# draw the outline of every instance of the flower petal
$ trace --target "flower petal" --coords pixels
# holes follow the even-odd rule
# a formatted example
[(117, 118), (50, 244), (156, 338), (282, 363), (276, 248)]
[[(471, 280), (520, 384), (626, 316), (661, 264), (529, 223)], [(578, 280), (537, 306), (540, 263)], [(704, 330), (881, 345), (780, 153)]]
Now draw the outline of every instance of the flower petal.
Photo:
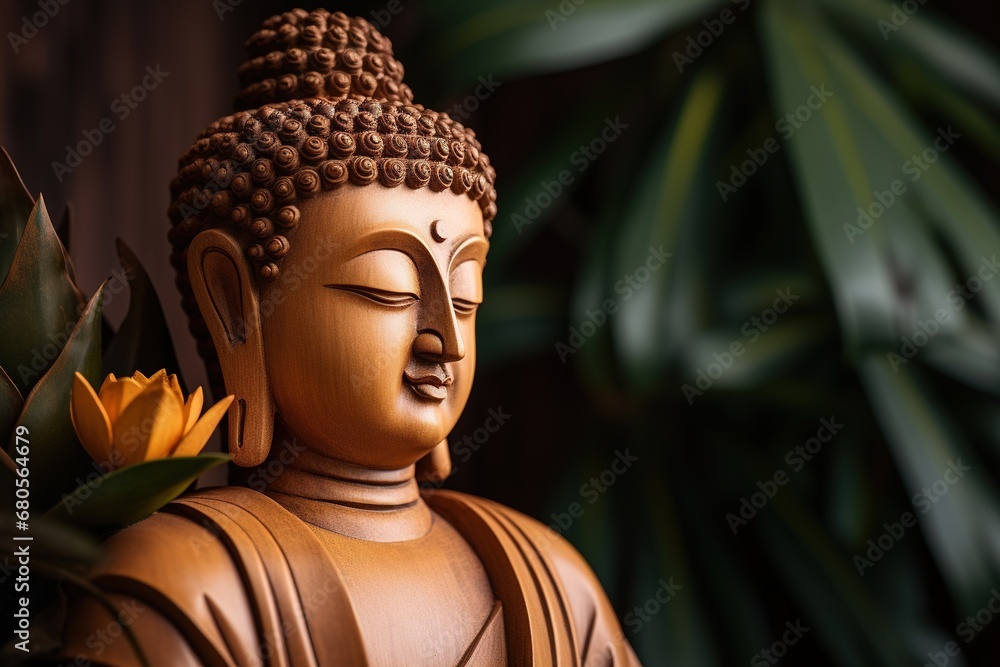
[(70, 414), (72, 423), (82, 444), (90, 456), (98, 463), (110, 462), (112, 434), (111, 423), (100, 400), (90, 384), (80, 373), (75, 372), (71, 391)]
[(151, 382), (159, 380), (163, 381), (167, 381), (165, 369), (161, 369), (156, 371), (153, 375), (149, 376), (148, 381)]
[(171, 456), (195, 456), (201, 451), (225, 414), (233, 400), (235, 396), (231, 395), (220, 400), (206, 412), (183, 438), (174, 450)]
[(183, 430), (184, 436), (188, 433), (194, 425), (200, 416), (203, 405), (203, 392), (200, 386), (188, 397), (184, 407), (184, 419), (185, 425)]
[(132, 379), (133, 379), (142, 384), (146, 384), (148, 382), (148, 378), (144, 374), (137, 370), (133, 373)]
[(170, 375), (166, 375), (162, 378), (165, 382), (175, 394), (179, 402), (183, 405), (185, 402), (184, 396), (177, 377), (174, 373)]
[(143, 385), (130, 377), (126, 377), (110, 384), (106, 382), (101, 390), (100, 397), (112, 426), (116, 423), (120, 415), (143, 389)]
[(113, 451), (128, 464), (161, 458), (168, 455), (180, 439), (183, 426), (183, 406), (177, 399), (173, 391), (163, 382), (157, 382), (147, 386), (125, 409), (114, 424)]
[(105, 379), (97, 393), (102, 396), (106, 388), (112, 384), (118, 381), (113, 373), (109, 373)]

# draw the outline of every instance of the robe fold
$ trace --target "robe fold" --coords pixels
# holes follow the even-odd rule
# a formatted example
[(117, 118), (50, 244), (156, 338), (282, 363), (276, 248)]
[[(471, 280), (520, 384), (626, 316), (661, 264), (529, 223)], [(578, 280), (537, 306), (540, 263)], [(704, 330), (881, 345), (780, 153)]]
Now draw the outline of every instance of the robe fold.
[[(211, 667), (298, 667), (363, 666), (368, 664), (363, 634), (339, 569), (311, 527), (264, 494), (241, 487), (221, 487), (188, 494), (107, 541), (108, 553), (92, 580), (124, 609), (132, 605), (128, 621), (154, 667), (180, 665), (205, 665)], [(496, 598), (493, 610), (458, 664), (467, 667), (503, 666), (604, 667), (639, 664), (599, 583), (581, 556), (563, 539), (538, 522), (494, 502), (456, 492), (437, 490), (427, 495), (426, 502), (438, 516), (453, 525), (480, 558)], [(94, 664), (115, 667), (138, 664), (128, 641), (95, 641), (95, 631), (115, 621), (95, 600), (81, 594), (71, 600), (63, 657), (68, 660), (83, 656)]]

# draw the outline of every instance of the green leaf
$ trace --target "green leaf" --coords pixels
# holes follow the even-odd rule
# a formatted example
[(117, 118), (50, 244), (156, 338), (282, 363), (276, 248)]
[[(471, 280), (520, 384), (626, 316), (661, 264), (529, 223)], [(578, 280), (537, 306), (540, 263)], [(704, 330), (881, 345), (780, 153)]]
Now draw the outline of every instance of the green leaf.
[[(31, 556), (51, 564), (76, 564), (87, 565), (95, 562), (101, 557), (101, 550), (93, 536), (73, 526), (54, 521), (43, 515), (33, 515), (30, 521), (31, 547)], [(12, 510), (0, 513), (0, 539), (6, 551), (19, 543), (13, 541), (12, 537), (25, 534), (15, 530), (15, 518)]]
[(0, 438), (6, 440), (15, 427), (17, 418), (21, 411), (24, 403), (23, 398), (16, 386), (0, 366)]
[(125, 527), (145, 518), (177, 497), (205, 471), (230, 461), (229, 454), (205, 453), (194, 457), (174, 457), (143, 462), (122, 468), (96, 480), (82, 485), (47, 512), (45, 516), (100, 531)]
[[(780, 320), (756, 339), (740, 336), (738, 329), (722, 332), (706, 331), (692, 344), (684, 356), (683, 367), (685, 381), (692, 386), (697, 386), (700, 371), (707, 376), (709, 366), (721, 367), (724, 372), (718, 377), (710, 375), (713, 388), (745, 391), (754, 389), (767, 382), (786, 376), (790, 367), (816, 353), (823, 345), (828, 343), (830, 321), (826, 318), (788, 316), (787, 322)], [(743, 352), (737, 356), (729, 352), (735, 341), (741, 343)], [(714, 354), (723, 357), (722, 362)]]
[[(617, 242), (610, 248), (609, 275), (600, 277), (603, 284), (585, 284), (574, 301), (574, 310), (578, 320), (610, 296), (621, 305), (611, 324), (615, 350), (626, 375), (635, 386), (645, 389), (652, 386), (661, 378), (664, 365), (687, 339), (700, 320), (695, 303), (700, 284), (695, 246), (704, 236), (692, 228), (700, 225), (705, 199), (717, 201), (711, 178), (711, 133), (719, 111), (724, 89), (722, 76), (716, 70), (702, 70), (680, 105), (675, 121), (655, 144), (649, 164), (641, 173), (624, 215), (617, 222), (620, 229)], [(672, 253), (638, 290), (627, 288), (618, 280), (654, 265), (646, 263), (661, 253)]]
[[(471, 80), (480, 75), (491, 74), (498, 77), (513, 76), (519, 77), (578, 68), (628, 55), (644, 49), (668, 30), (681, 26), (723, 4), (722, 0), (627, 0), (623, 1), (593, 0), (580, 4), (567, 2), (562, 4), (573, 8), (572, 13), (561, 14), (556, 3), (547, 8), (532, 0), (495, 3), (487, 9), (478, 4), (476, 14), (460, 23), (436, 41), (440, 46), (440, 58), (452, 64), (450, 68), (459, 76)], [(444, 10), (440, 21), (435, 21), (435, 26), (450, 18)]]
[(774, 561), (777, 569), (802, 610), (802, 619), (805, 625), (815, 629), (818, 639), (838, 664), (848, 666), (871, 664), (905, 667), (912, 665), (917, 652), (908, 647), (896, 629), (890, 625), (875, 600), (850, 565), (851, 558), (841, 554), (839, 549), (819, 527), (819, 522), (806, 511), (803, 503), (790, 499), (791, 489), (784, 489), (772, 502), (786, 525), (776, 521), (772, 515), (765, 514), (758, 518), (764, 535), (763, 543)]
[(148, 376), (161, 369), (166, 369), (168, 374), (179, 374), (180, 370), (170, 335), (169, 328), (160, 303), (151, 281), (134, 253), (122, 240), (118, 238), (117, 247), (124, 278), (130, 285), (130, 303), (127, 315), (105, 351), (102, 368), (102, 376), (112, 372), (117, 376), (131, 376), (137, 369)]
[(24, 228), (35, 202), (28, 192), (7, 151), (0, 146), (0, 283), (1, 285), (10, 267)]
[(661, 473), (648, 465), (638, 470), (643, 477), (639, 494), (648, 514), (649, 538), (642, 541), (639, 549), (653, 559), (648, 565), (650, 569), (639, 574), (646, 590), (636, 591), (632, 595), (640, 607), (655, 591), (649, 589), (649, 584), (659, 577), (672, 577), (674, 582), (683, 586), (652, 621), (656, 628), (649, 628), (635, 638), (636, 645), (647, 652), (670, 657), (662, 663), (697, 667), (703, 665), (719, 664), (711, 637), (711, 626), (706, 615), (677, 512), (676, 490), (664, 483)]
[(69, 253), (74, 216), (72, 203), (67, 203), (64, 213), (56, 229), (56, 233), (63, 247), (67, 251), (65, 256), (67, 267), (67, 272), (71, 281), (74, 285), (78, 284), (75, 271), (75, 267), (72, 258)]
[(686, 546), (701, 575), (697, 586), (692, 586), (688, 592), (698, 594), (703, 598), (725, 601), (717, 607), (719, 615), (712, 624), (716, 629), (713, 639), (726, 641), (729, 655), (751, 656), (772, 643), (770, 627), (755, 600), (760, 577), (745, 561), (742, 550), (734, 548), (734, 541), (739, 540), (720, 519), (712, 503), (706, 502), (706, 481), (697, 475), (673, 475), (670, 481), (677, 498), (676, 507), (682, 518), (679, 523), (689, 530), (690, 538)]
[[(843, 226), (858, 219), (857, 206), (869, 204), (874, 189), (885, 189), (898, 174), (902, 161), (866, 152), (868, 135), (863, 142), (856, 134), (858, 127), (851, 125), (846, 90), (835, 85), (829, 66), (824, 62), (813, 34), (815, 26), (801, 13), (789, 11), (788, 3), (773, 1), (764, 5), (761, 14), (762, 40), (766, 46), (774, 107), (780, 117), (805, 105), (813, 87), (827, 86), (833, 95), (800, 126), (786, 143), (815, 245), (830, 283), (849, 357), (868, 344), (888, 344), (895, 335), (893, 316), (896, 303), (892, 273), (887, 263), (884, 218), (859, 237), (850, 237)], [(899, 207), (886, 209), (886, 217), (897, 220), (902, 216)]]
[[(70, 397), (74, 373), (79, 372), (94, 386), (100, 386), (101, 336), (100, 332), (102, 303), (104, 288), (103, 284), (87, 306), (54, 363), (26, 398), (18, 423), (29, 430), (32, 501), (34, 505), (49, 506), (55, 504), (61, 496), (77, 487), (91, 468), (91, 461), (77, 437), (70, 419)], [(12, 451), (14, 440), (11, 436), (7, 451)]]
[(871, 0), (824, 0), (824, 4), (836, 12), (851, 19), (858, 34), (866, 37), (880, 49), (888, 49), (890, 53), (898, 54), (919, 65), (924, 73), (933, 75), (936, 83), (984, 98), (1000, 109), (1000, 63), (995, 53), (970, 32), (962, 29), (939, 16), (934, 16), (925, 10), (913, 14), (905, 13), (906, 19), (896, 30), (886, 29), (884, 35), (879, 23), (894, 25), (891, 18), (895, 6)]
[(935, 494), (936, 501), (930, 506), (928, 499), (914, 505), (929, 546), (963, 613), (974, 612), (981, 603), (982, 593), (993, 585), (1000, 553), (995, 537), (1000, 531), (1000, 506), (987, 470), (963, 444), (961, 436), (937, 403), (925, 391), (917, 374), (906, 365), (893, 369), (885, 358), (872, 355), (862, 361), (859, 369), (865, 387), (875, 408), (901, 475), (910, 493), (920, 494), (948, 475), (955, 478), (950, 465), (960, 463), (969, 467), (942, 495)]
[[(964, 283), (976, 275), (993, 254), (993, 249), (1000, 247), (1000, 215), (959, 166), (952, 161), (951, 154), (938, 150), (938, 140), (948, 136), (952, 126), (943, 127), (934, 135), (921, 131), (915, 120), (905, 111), (894, 97), (888, 94), (856, 55), (818, 30), (817, 37), (837, 76), (841, 77), (855, 102), (858, 115), (870, 120), (877, 141), (866, 142), (866, 146), (881, 145), (892, 151), (896, 164), (900, 165), (932, 147), (940, 154), (932, 165), (906, 180), (906, 186), (914, 192), (886, 211), (906, 213), (911, 207), (918, 208), (955, 251), (962, 274), (953, 277)], [(1000, 282), (986, 281), (982, 289), (975, 297), (995, 325), (1000, 323)], [(936, 305), (943, 306), (952, 281), (944, 279)], [(918, 275), (927, 269), (922, 262), (907, 268), (909, 275)], [(961, 141), (964, 130), (957, 127), (959, 136), (949, 141)], [(940, 245), (938, 238), (925, 242), (927, 246)], [(987, 266), (994, 274), (997, 270)], [(910, 218), (920, 219), (911, 213)]]
[(68, 276), (65, 252), (54, 231), (42, 197), (39, 197), (29, 217), (5, 280), (0, 288), (0, 313), (4, 314), (4, 334), (0, 339), (0, 363), (23, 395), (55, 360), (77, 321), (83, 298)]

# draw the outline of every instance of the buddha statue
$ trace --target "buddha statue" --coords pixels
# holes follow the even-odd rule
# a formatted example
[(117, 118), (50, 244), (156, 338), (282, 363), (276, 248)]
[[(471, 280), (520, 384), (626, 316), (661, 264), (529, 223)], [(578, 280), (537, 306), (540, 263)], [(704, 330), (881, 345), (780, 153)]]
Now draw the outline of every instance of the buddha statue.
[(251, 58), (238, 70), (243, 87), (234, 113), (210, 125), (183, 156), (172, 189), (170, 238), (178, 285), (216, 395), (235, 395), (228, 417), (228, 446), (235, 463), (248, 469), (247, 484), (193, 491), (106, 541), (106, 556), (91, 578), (121, 613), (83, 592), (70, 598), (63, 656), (113, 667), (140, 664), (130, 640), (95, 641), (120, 621), (128, 625), (152, 666), (525, 665), (638, 665), (611, 605), (587, 563), (567, 542), (540, 523), (492, 501), (437, 488), (421, 493), (419, 481), (441, 482), (451, 469), (446, 439), (469, 398), (475, 367), (475, 322), (496, 199), (494, 170), (471, 129), (415, 103), (387, 39), (365, 20), (320, 10), (273, 16), (247, 43)]

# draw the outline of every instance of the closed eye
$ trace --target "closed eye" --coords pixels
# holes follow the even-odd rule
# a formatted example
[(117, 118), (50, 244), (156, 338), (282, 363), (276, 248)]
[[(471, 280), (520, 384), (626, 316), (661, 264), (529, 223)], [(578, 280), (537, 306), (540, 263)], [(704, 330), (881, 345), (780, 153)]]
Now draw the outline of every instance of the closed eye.
[(469, 315), (475, 312), (479, 304), (475, 302), (453, 297), (452, 301), (455, 311), (463, 315)]
[(373, 288), (365, 286), (348, 284), (327, 284), (325, 287), (336, 289), (356, 294), (376, 303), (387, 306), (400, 308), (409, 306), (419, 301), (419, 297), (414, 294), (406, 292), (398, 292)]

